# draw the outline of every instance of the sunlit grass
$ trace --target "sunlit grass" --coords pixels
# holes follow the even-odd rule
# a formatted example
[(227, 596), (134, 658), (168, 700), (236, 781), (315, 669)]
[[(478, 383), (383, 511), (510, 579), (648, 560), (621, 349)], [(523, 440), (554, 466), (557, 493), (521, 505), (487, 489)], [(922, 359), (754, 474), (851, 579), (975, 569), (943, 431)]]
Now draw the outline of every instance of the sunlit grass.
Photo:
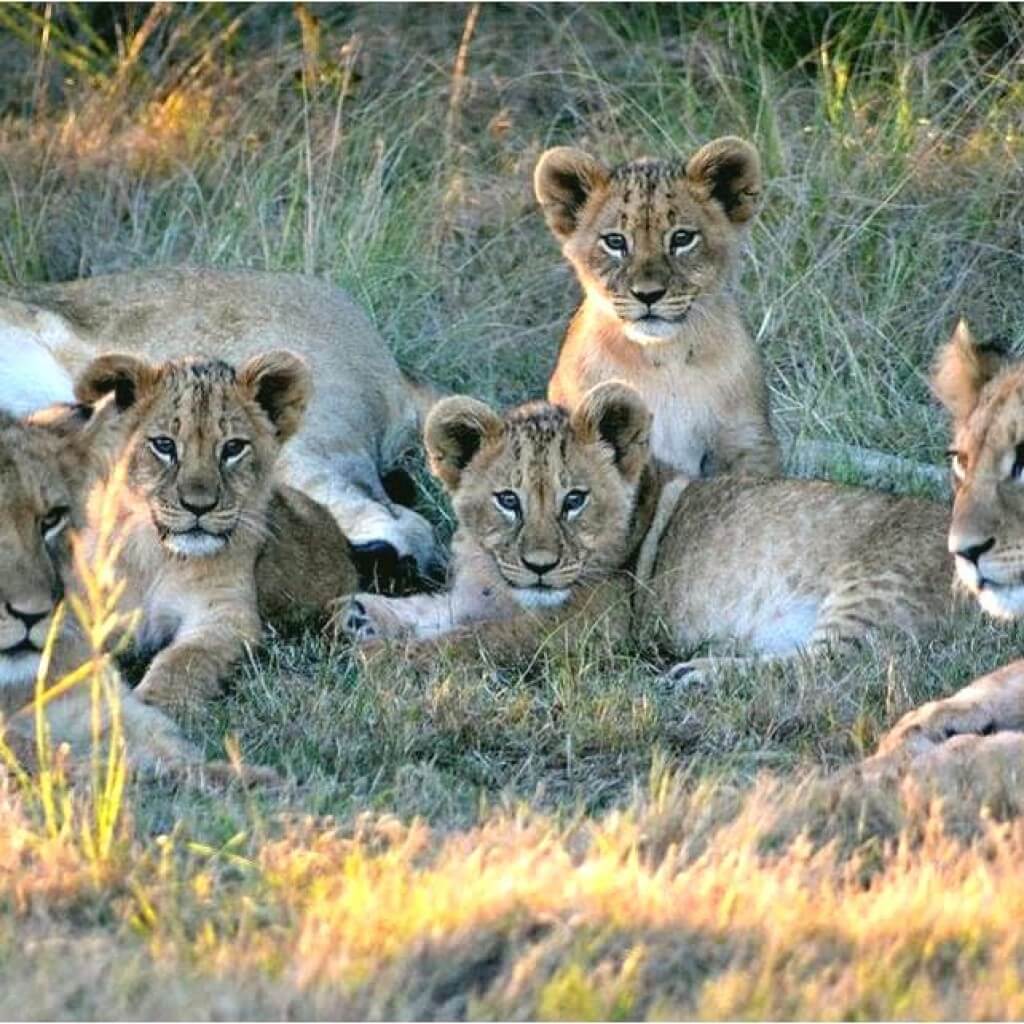
[[(67, 779), (62, 754), (43, 744), (41, 774), (9, 783), (0, 800), (0, 1015), (78, 1017), (1004, 1017), (1022, 1013), (1020, 779), (963, 779), (939, 801), (923, 790), (865, 787), (846, 773), (904, 711), (1020, 654), (1021, 633), (964, 614), (931, 639), (880, 646), (824, 664), (729, 674), (714, 686), (673, 692), (659, 683), (656, 653), (581, 637), (577, 648), (548, 649), (526, 670), (445, 664), (420, 672), (394, 659), (365, 667), (306, 632), (277, 638), (239, 670), (233, 695), (186, 725), (214, 757), (234, 733), (247, 763), (273, 765), (295, 788), (244, 795), (124, 777), (122, 744), (99, 744), (86, 772)], [(208, 5), (144, 9), (113, 35), (83, 7), (4, 7), (0, 128), (0, 277), (15, 285), (177, 261), (316, 272), (346, 286), (369, 310), (404, 365), (441, 384), (503, 402), (541, 393), (577, 291), (529, 195), (532, 164), (546, 145), (575, 142), (613, 160), (646, 152), (685, 155), (714, 135), (737, 132), (757, 141), (768, 173), (764, 213), (754, 225), (738, 286), (743, 313), (764, 351), (781, 435), (855, 443), (934, 462), (946, 445), (946, 422), (929, 400), (924, 374), (934, 348), (964, 312), (981, 337), (1021, 341), (1019, 167), (1024, 148), (1019, 57), (1024, 40), (1014, 9), (997, 6), (958, 24), (924, 5), (771, 8), (767, 6), (483, 6), (470, 27), (467, 7), (263, 7)], [(436, 488), (426, 501), (434, 521), (451, 524)], [(85, 620), (103, 623), (109, 606), (88, 596)], [(82, 678), (103, 700), (103, 674), (90, 662)]]

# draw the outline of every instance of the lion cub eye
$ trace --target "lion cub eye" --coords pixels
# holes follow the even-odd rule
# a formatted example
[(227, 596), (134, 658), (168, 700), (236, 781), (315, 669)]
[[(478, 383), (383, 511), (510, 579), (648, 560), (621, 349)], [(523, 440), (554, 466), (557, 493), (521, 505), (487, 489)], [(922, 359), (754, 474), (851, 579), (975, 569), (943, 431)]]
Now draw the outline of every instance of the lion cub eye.
[(68, 506), (55, 506), (40, 519), (40, 531), (46, 540), (51, 540), (59, 534), (68, 521), (70, 510)]
[(600, 244), (609, 254), (616, 257), (620, 257), (626, 254), (628, 250), (628, 243), (626, 238), (622, 233), (610, 232), (600, 236)]
[(562, 510), (563, 517), (567, 519), (572, 519), (579, 515), (587, 503), (589, 496), (589, 492), (579, 489), (573, 489), (567, 493), (563, 501)]
[(672, 255), (677, 256), (682, 255), (694, 249), (700, 238), (700, 234), (698, 231), (686, 229), (678, 229), (672, 233), (669, 245), (670, 251)]
[(225, 442), (221, 450), (221, 458), (223, 462), (228, 463), (236, 462), (245, 452), (250, 446), (250, 442), (246, 440), (238, 438), (234, 438)]
[(175, 460), (177, 453), (177, 449), (174, 440), (166, 436), (156, 436), (149, 439), (148, 443), (154, 454), (163, 462), (169, 463)]
[(521, 503), (519, 497), (515, 492), (508, 490), (495, 492), (493, 496), (496, 504), (503, 513), (518, 517), (521, 512)]

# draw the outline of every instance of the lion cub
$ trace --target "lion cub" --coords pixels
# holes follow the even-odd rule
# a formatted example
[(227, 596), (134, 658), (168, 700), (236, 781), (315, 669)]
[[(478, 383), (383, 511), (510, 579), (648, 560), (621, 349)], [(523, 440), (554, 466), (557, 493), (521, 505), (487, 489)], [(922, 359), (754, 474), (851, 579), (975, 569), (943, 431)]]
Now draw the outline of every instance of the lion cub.
[[(502, 657), (533, 653), (546, 635), (565, 624), (602, 615), (618, 634), (651, 622), (660, 623), (668, 646), (681, 657), (706, 641), (742, 646), (749, 654), (773, 657), (818, 652), (887, 627), (919, 632), (944, 614), (949, 604), (949, 572), (944, 540), (946, 511), (936, 503), (817, 481), (728, 478), (692, 481), (658, 472), (648, 457), (651, 417), (636, 389), (611, 381), (589, 391), (573, 413), (546, 403), (528, 403), (501, 416), (480, 401), (459, 397), (442, 400), (428, 416), (424, 436), (432, 470), (449, 489), (459, 524), (453, 547), (454, 580), (449, 594), (390, 600), (361, 594), (347, 602), (339, 624), (361, 641), (396, 635), (424, 641), (447, 634), (474, 649), (481, 644)], [(682, 662), (672, 670), (676, 676), (715, 668), (720, 658)]]
[(320, 607), (355, 588), (356, 574), (348, 555), (348, 543), (327, 511), (300, 493), (279, 485), (274, 474), (281, 447), (298, 428), (312, 390), (306, 363), (287, 351), (274, 351), (250, 359), (237, 370), (220, 361), (174, 361), (156, 367), (134, 356), (113, 353), (92, 361), (76, 383), (77, 398), (89, 404), (113, 393), (126, 441), (109, 488), (96, 491), (89, 505), (94, 524), (104, 502), (112, 503), (122, 543), (117, 569), (126, 586), (120, 603), (141, 613), (136, 639), (140, 650), (156, 653), (135, 694), (145, 702), (167, 709), (189, 704), (215, 693), (228, 670), (261, 632), (261, 611), (274, 613), (297, 603)]
[(730, 472), (769, 477), (780, 473), (780, 451), (771, 425), (763, 365), (727, 287), (734, 270), (745, 226), (755, 215), (761, 190), (761, 172), (757, 150), (741, 139), (726, 136), (704, 146), (687, 163), (644, 159), (611, 168), (580, 150), (560, 146), (543, 153), (534, 173), (535, 191), (548, 223), (578, 277), (585, 296), (569, 327), (548, 387), (548, 400), (574, 411), (590, 388), (603, 381), (619, 378), (636, 387), (653, 415), (651, 446), (654, 457), (692, 478)]

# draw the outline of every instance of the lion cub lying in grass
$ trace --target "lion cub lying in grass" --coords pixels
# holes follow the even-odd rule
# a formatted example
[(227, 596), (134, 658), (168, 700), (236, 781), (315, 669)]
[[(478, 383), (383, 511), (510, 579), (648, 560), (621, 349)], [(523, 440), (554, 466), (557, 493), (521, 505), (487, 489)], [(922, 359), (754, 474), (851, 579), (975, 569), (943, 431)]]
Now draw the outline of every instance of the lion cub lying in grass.
[(75, 384), (78, 399), (91, 404), (113, 394), (124, 444), (108, 493), (99, 488), (90, 504), (93, 522), (103, 501), (112, 502), (119, 534), (124, 538), (116, 567), (125, 584), (121, 605), (141, 612), (136, 641), (141, 650), (156, 654), (134, 694), (147, 703), (168, 709), (191, 705), (218, 692), (223, 678), (249, 644), (260, 640), (262, 618), (297, 609), (324, 609), (329, 602), (355, 589), (357, 578), (344, 536), (326, 509), (276, 480), (275, 469), (282, 446), (298, 428), (313, 388), (305, 362), (287, 351), (275, 351), (254, 357), (236, 369), (219, 361), (174, 361), (156, 367), (134, 356), (113, 353), (92, 361)]
[[(453, 547), (454, 581), (448, 594), (391, 599), (359, 594), (343, 605), (338, 626), (360, 641), (406, 636), (414, 645), (482, 647), (500, 658), (534, 653), (545, 636), (566, 625), (576, 629), (601, 617), (617, 635), (651, 622), (660, 622), (670, 648), (682, 657), (703, 641), (739, 642), (753, 654), (772, 657), (819, 652), (887, 627), (917, 633), (946, 613), (950, 594), (944, 508), (933, 502), (815, 481), (726, 478), (690, 481), (660, 475), (649, 459), (650, 414), (634, 388), (612, 381), (590, 390), (573, 413), (546, 403), (528, 403), (501, 416), (479, 401), (459, 396), (441, 401), (428, 416), (424, 436), (432, 470), (449, 489), (459, 524)], [(700, 659), (675, 666), (676, 675), (715, 668), (718, 659)]]
[(771, 425), (763, 364), (728, 289), (746, 227), (757, 212), (762, 184), (757, 150), (740, 138), (724, 137), (705, 145), (688, 161), (637, 160), (612, 168), (580, 150), (562, 147), (545, 151), (535, 170), (535, 191), (548, 223), (579, 279), (585, 298), (570, 324), (548, 387), (548, 399), (573, 411), (593, 385), (618, 378), (636, 387), (653, 415), (651, 445), (653, 456), (691, 477), (728, 473), (775, 477), (780, 471), (780, 453)]
[[(948, 344), (940, 351), (933, 379), (934, 390), (953, 417), (952, 467), (954, 503), (947, 544), (955, 559), (957, 581), (991, 616), (1010, 620), (1024, 616), (1024, 362), (1011, 360), (993, 348), (977, 344), (962, 322)], [(912, 759), (929, 771), (983, 757), (1024, 764), (1024, 661), (1017, 661), (977, 680), (947, 699), (931, 702), (907, 714), (881, 742), (877, 756), (867, 764), (873, 769)]]
[[(23, 423), (0, 412), (0, 708), (5, 720), (4, 739), (24, 768), (34, 767), (36, 748), (34, 705), (25, 706), (34, 696), (36, 676), (60, 600), (79, 586), (72, 554), (72, 532), (85, 527), (85, 497), (93, 482), (102, 474), (119, 438), (117, 410), (111, 398), (93, 408), (60, 407)], [(201, 752), (188, 743), (168, 716), (136, 699), (115, 677), (110, 681), (133, 766), (175, 771), (201, 769), (208, 778), (234, 777), (234, 770), (222, 763), (205, 763)], [(90, 683), (86, 678), (46, 705), (46, 719), (53, 745), (68, 743), (76, 756), (84, 756), (91, 746), (94, 725)], [(48, 686), (86, 663), (93, 653), (74, 615), (67, 613), (53, 647)], [(99, 730), (105, 735), (110, 723), (110, 703), (102, 700), (97, 709), (104, 717)], [(248, 769), (245, 774), (252, 781), (274, 777), (272, 772)]]

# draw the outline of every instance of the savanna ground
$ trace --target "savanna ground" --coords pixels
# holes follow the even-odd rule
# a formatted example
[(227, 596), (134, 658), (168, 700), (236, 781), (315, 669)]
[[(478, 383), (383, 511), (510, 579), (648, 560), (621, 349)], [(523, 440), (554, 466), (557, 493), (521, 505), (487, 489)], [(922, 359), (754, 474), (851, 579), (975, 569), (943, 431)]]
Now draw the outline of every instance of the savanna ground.
[[(276, 639), (239, 671), (232, 696), (188, 730), (218, 756), (231, 735), (246, 762), (274, 765), (291, 783), (278, 791), (220, 792), (136, 779), (124, 792), (9, 787), (0, 800), (0, 1017), (1012, 1017), (1024, 1014), (1024, 796), (1015, 778), (965, 779), (939, 799), (922, 783), (865, 787), (851, 769), (902, 712), (1016, 656), (1022, 633), (966, 613), (935, 636), (824, 664), (735, 674), (696, 692), (669, 692), (650, 658), (583, 639), (571, 649), (546, 649), (526, 671), (442, 664), (423, 674), (395, 661), (366, 668), (307, 629)], [(684, 155), (717, 134), (744, 134), (760, 146), (767, 176), (766, 205), (752, 232), (737, 291), (766, 358), (782, 438), (832, 439), (939, 464), (947, 430), (923, 377), (934, 349), (964, 312), (980, 337), (1022, 340), (1024, 19), (1016, 7), (918, 6), (379, 6), (119, 5), (96, 8), (38, 4), (0, 7), (0, 279), (19, 284), (180, 261), (318, 273), (348, 288), (370, 311), (404, 366), (442, 385), (505, 403), (540, 394), (578, 291), (530, 196), (531, 165), (546, 145), (573, 142), (614, 160), (646, 152)], [(427, 513), (450, 529), (442, 499), (428, 488)]]

